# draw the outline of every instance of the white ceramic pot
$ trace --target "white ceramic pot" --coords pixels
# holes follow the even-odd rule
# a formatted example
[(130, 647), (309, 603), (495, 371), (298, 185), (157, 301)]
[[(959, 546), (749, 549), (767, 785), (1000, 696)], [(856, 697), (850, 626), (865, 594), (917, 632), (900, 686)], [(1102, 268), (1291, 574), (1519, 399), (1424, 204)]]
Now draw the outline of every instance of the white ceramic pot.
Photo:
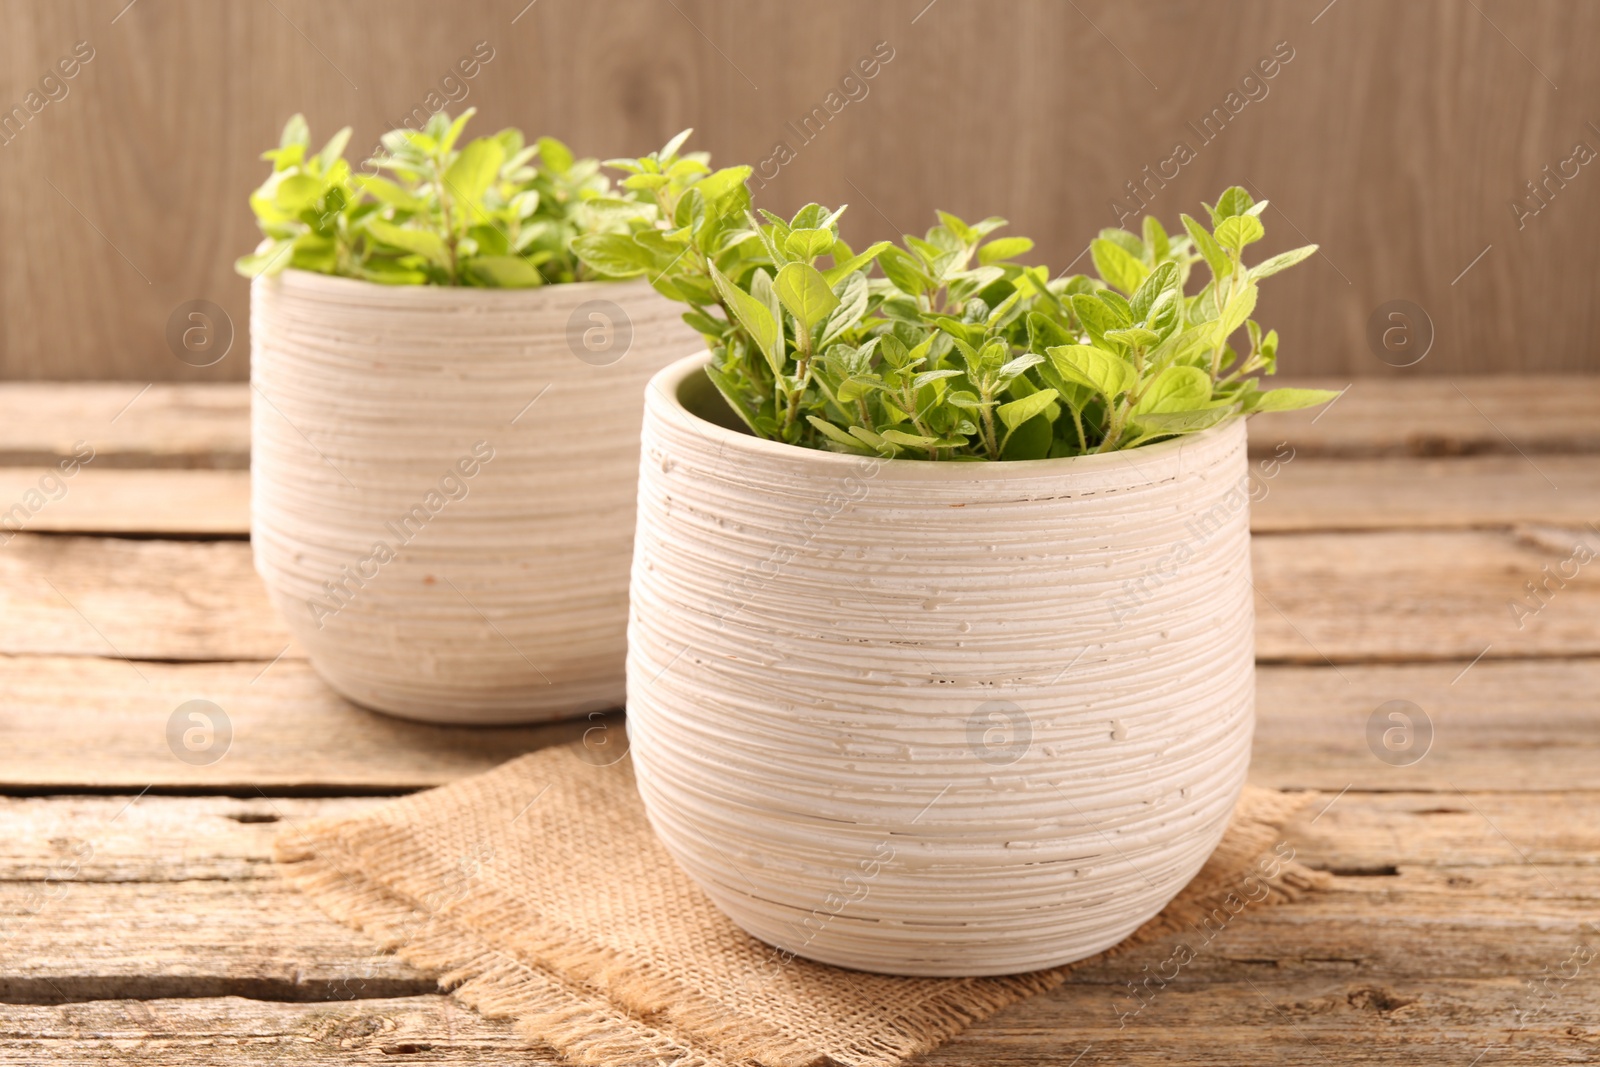
[(360, 704), (407, 718), (492, 724), (564, 717), (623, 701), (627, 587), (643, 390), (653, 372), (704, 343), (680, 319), (680, 309), (639, 282), (574, 284), (515, 291), (378, 284), (289, 270), (252, 286), (252, 538), (256, 565), (279, 611), (318, 672), (338, 691)]
[(764, 441), (739, 431), (702, 372), (704, 354), (664, 369), (647, 392), (629, 639), (629, 732), (640, 792), (657, 833), (678, 862), (744, 930), (792, 954), (869, 971), (917, 975), (987, 975), (1026, 971), (1081, 959), (1115, 944), (1160, 910), (1188, 881), (1220, 840), (1245, 779), (1253, 726), (1253, 609), (1250, 576), (1246, 434), (1242, 423), (1136, 450), (1083, 458), (1001, 463), (874, 461)]

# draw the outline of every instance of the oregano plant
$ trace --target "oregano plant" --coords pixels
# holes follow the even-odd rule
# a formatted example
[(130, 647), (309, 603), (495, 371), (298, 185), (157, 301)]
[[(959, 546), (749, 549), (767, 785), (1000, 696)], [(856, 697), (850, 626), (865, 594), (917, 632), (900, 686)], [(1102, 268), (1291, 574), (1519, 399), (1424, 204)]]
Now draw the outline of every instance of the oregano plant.
[[(608, 161), (626, 174), (622, 187), (655, 198), (656, 215), (635, 214), (617, 231), (577, 237), (573, 246), (579, 260), (612, 277), (645, 276), (662, 294), (690, 305), (684, 320), (702, 333), (713, 356), (706, 372), (729, 405), (755, 435), (807, 447), (924, 460), (1031, 459), (1115, 451), (1199, 431), (1251, 412), (1315, 406), (1337, 394), (1321, 390), (1260, 388), (1259, 376), (1275, 374), (1279, 339), (1253, 319), (1260, 281), (1314, 254), (1313, 244), (1247, 265), (1244, 250), (1263, 238), (1262, 203), (1235, 186), (1209, 207), (1210, 227), (1184, 215), (1182, 231), (1171, 235), (1155, 218), (1144, 219), (1141, 233), (1104, 229), (1090, 246), (1096, 276), (1053, 277), (1046, 267), (1018, 262), (1034, 247), (1029, 238), (995, 235), (1007, 223), (996, 217), (971, 224), (943, 211), (927, 234), (856, 250), (841, 237), (839, 210), (809, 204), (788, 220), (764, 210), (752, 212), (747, 166), (713, 171), (701, 160), (680, 159), (679, 140), (641, 159)], [(1191, 276), (1203, 261), (1210, 277), (1191, 294)]]
[(278, 147), (262, 155), (274, 169), (249, 200), (265, 238), (255, 252), (237, 261), (238, 272), (251, 277), (293, 268), (390, 284), (425, 284), (515, 288), (612, 277), (600, 267), (583, 263), (571, 251), (575, 237), (651, 225), (655, 203), (628, 190), (616, 191), (597, 160), (577, 158), (564, 143), (547, 136), (530, 143), (512, 127), (462, 143), (462, 133), (475, 108), (455, 117), (435, 112), (420, 131), (402, 127), (382, 135), (380, 152), (355, 171), (343, 156), (352, 131), (346, 126), (314, 153), (305, 117), (295, 114), (285, 126)]

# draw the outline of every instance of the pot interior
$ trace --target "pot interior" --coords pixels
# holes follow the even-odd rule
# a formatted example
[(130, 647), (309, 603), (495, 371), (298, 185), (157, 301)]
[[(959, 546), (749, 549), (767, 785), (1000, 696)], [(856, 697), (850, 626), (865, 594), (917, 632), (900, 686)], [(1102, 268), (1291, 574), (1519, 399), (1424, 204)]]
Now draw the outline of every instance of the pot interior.
[(687, 412), (705, 421), (734, 432), (753, 437), (748, 428), (728, 404), (701, 366), (697, 366), (681, 379), (677, 389), (677, 400)]

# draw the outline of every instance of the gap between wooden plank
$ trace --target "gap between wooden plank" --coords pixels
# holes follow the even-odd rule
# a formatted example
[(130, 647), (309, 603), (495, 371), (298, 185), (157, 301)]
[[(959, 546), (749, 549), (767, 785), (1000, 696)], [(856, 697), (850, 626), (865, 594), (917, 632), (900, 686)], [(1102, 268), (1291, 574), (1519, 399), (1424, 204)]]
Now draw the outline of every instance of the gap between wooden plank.
[[(0, 691), (7, 692), (8, 714), (0, 718), (0, 794), (135, 793), (144, 788), (177, 795), (381, 795), (426, 788), (486, 770), (524, 752), (590, 735), (595, 743), (622, 742), (626, 727), (616, 715), (521, 727), (445, 727), (410, 722), (360, 709), (332, 693), (304, 661), (282, 661), (263, 673), (260, 663), (144, 665), (145, 683), (121, 661), (62, 657), (0, 657)], [(1405, 665), (1263, 666), (1257, 669), (1257, 725), (1251, 777), (1260, 784), (1289, 789), (1372, 790), (1519, 789), (1533, 791), (1588, 788), (1600, 753), (1600, 659), (1484, 660), (1464, 671), (1462, 662)], [(194, 698), (212, 700), (228, 715), (233, 736), (221, 757), (208, 765), (179, 760), (169, 741), (169, 725), (179, 704)], [(1433, 736), (1423, 757), (1406, 765), (1385, 764), (1374, 752), (1367, 733), (1380, 708), (1395, 699), (1417, 704)]]
[[(1580, 527), (1600, 517), (1600, 462), (1589, 456), (1556, 455), (1541, 458), (1537, 470), (1518, 456), (1475, 456), (1447, 459), (1329, 459), (1299, 456), (1287, 462), (1252, 461), (1252, 531), (1259, 536), (1284, 533), (1421, 529), (1509, 528), (1526, 522)], [(0, 467), (0, 541), (15, 532), (208, 539), (249, 537), (249, 475), (247, 471), (82, 469), (70, 479), (58, 478), (45, 468)]]
[[(1321, 1067), (1340, 1062), (1406, 1063), (1424, 1067), (1464, 1067), (1489, 1043), (1524, 1062), (1555, 1063), (1580, 1055), (1594, 1042), (1593, 1015), (1580, 987), (1558, 998), (1519, 1027), (1532, 1006), (1523, 983), (1509, 979), (1449, 980), (1422, 987), (1349, 977), (1287, 978), (1265, 974), (1253, 979), (1197, 984), (1182, 977), (1172, 990), (1156, 992), (1147, 1010), (1123, 1026), (1104, 985), (1074, 982), (1006, 1009), (913, 1064), (918, 1066), (986, 1064), (995, 1067), (1069, 1067), (1098, 1067), (1102, 1064), (1267, 1063)], [(561, 1067), (567, 1063), (549, 1050), (527, 1046), (507, 1021), (487, 1020), (442, 994), (319, 1005), (226, 998), (104, 1001), (55, 1006), (13, 1006), (0, 1014), (0, 1066), (42, 1062), (159, 1064), (163, 1067), (205, 1067), (292, 1063), (298, 1067), (336, 1067), (367, 1058), (403, 1056), (441, 1065)]]
[[(354, 811), (357, 801), (237, 801), (145, 797), (130, 807), (110, 798), (0, 801), (0, 913), (8, 917), (5, 962), (0, 965), (0, 1002), (235, 993), (274, 1000), (340, 999), (402, 989), (427, 979), (321, 912), (274, 874), (268, 856), (273, 835), (305, 819)], [(1346, 877), (1292, 905), (1254, 909), (1185, 971), (1196, 982), (1234, 982), (1266, 974), (1293, 980), (1350, 976), (1413, 987), (1451, 980), (1492, 979), (1530, 974), (1561, 958), (1584, 923), (1593, 924), (1600, 901), (1600, 822), (1578, 812), (1556, 820), (1545, 797), (1517, 794), (1480, 794), (1445, 811), (1435, 795), (1345, 796), (1329, 812), (1296, 818), (1283, 833), (1300, 861), (1332, 869), (1396, 865), (1399, 878)], [(1085, 969), (1074, 981), (1112, 987), (1138, 979), (1170, 946), (1150, 945)], [(238, 815), (279, 814), (279, 823), (240, 822)]]
[[(1349, 534), (1302, 533), (1256, 538), (1253, 545), (1258, 660), (1267, 663), (1414, 662), (1600, 655), (1600, 582), (1573, 556), (1578, 540), (1600, 549), (1600, 532), (1528, 525), (1511, 531), (1389, 532)], [(249, 544), (233, 542), (192, 543), (18, 534), (0, 550), (0, 654), (78, 655), (161, 661), (273, 660), (300, 656), (252, 567)], [(1127, 590), (1134, 610), (1123, 611), (1124, 593), (1106, 600), (1106, 613), (1146, 626), (1137, 609), (1139, 590)], [(363, 625), (367, 622), (347, 609), (329, 625)], [(1528, 599), (1527, 582), (1546, 587), (1539, 600)], [(1521, 619), (1510, 608), (1521, 597), (1531, 610)], [(441, 610), (465, 611), (455, 600), (441, 600)], [(1153, 560), (1149, 582), (1160, 583)]]

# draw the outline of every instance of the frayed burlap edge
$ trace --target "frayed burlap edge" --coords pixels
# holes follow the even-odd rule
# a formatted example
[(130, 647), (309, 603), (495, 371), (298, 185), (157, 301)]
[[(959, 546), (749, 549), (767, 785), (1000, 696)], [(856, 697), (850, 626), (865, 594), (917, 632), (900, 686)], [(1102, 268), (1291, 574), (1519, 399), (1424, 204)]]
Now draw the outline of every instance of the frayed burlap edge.
[[(647, 972), (597, 946), (578, 944), (553, 929), (534, 937), (544, 961), (521, 960), (491, 946), (448, 905), (431, 912), (365, 876), (362, 857), (350, 849), (343, 833), (350, 819), (309, 822), (280, 836), (274, 850), (284, 876), (334, 918), (374, 936), (386, 950), (437, 976), (441, 987), (485, 1017), (512, 1020), (518, 1033), (551, 1047), (575, 1063), (598, 1065), (673, 1063), (674, 1067), (804, 1067), (829, 1061), (829, 1055), (751, 1016), (735, 1015), (687, 990), (671, 977)], [(904, 1005), (871, 1041), (832, 1051), (832, 1058), (856, 1067), (891, 1067), (934, 1048), (1015, 1002), (1054, 989), (1075, 970), (1164, 937), (1225, 922), (1249, 903), (1285, 904), (1327, 884), (1329, 875), (1306, 868), (1281, 851), (1283, 825), (1316, 794), (1279, 792), (1246, 786), (1226, 836), (1201, 871), (1164, 910), (1112, 949), (1063, 967), (1013, 976), (961, 980), (915, 1003)]]

